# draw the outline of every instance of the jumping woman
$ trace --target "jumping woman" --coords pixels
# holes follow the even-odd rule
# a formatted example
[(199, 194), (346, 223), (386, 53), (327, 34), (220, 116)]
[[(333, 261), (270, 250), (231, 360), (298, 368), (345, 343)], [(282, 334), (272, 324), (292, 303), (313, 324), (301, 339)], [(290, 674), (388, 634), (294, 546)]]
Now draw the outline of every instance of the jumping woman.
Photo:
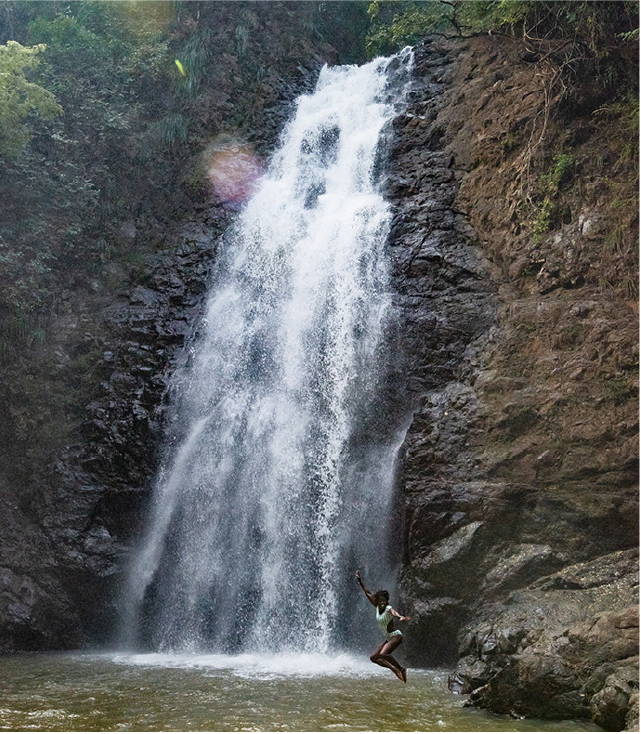
[(407, 682), (406, 670), (391, 654), (403, 641), (402, 631), (394, 628), (393, 617), (401, 621), (407, 621), (412, 618), (400, 614), (389, 605), (389, 593), (385, 590), (380, 590), (374, 593), (370, 592), (364, 585), (359, 570), (356, 574), (357, 581), (370, 603), (376, 607), (376, 620), (386, 639), (370, 657), (371, 662), (389, 669), (403, 682)]

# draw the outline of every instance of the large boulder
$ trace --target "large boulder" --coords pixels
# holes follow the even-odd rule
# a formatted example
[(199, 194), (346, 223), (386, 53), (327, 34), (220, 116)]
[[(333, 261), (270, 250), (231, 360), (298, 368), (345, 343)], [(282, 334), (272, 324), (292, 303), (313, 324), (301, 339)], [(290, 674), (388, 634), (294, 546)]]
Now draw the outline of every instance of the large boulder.
[(461, 659), (456, 673), (451, 679), (451, 687), (462, 693), (470, 693), (471, 702), (495, 711), (542, 718), (591, 718), (600, 726), (609, 730), (624, 729), (627, 715), (634, 707), (639, 684), (638, 663), (639, 626), (637, 599), (638, 584), (637, 551), (631, 550), (617, 552), (589, 562), (570, 566), (554, 574), (542, 578), (525, 589), (512, 592), (502, 605), (490, 604), (480, 611), (481, 622), (466, 628), (461, 637)]

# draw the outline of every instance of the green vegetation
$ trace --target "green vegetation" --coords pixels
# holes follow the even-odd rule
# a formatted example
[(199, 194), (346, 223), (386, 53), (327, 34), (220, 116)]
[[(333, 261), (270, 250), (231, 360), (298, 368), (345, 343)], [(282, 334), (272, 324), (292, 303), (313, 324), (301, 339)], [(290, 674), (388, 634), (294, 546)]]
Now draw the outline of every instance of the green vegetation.
[(445, 6), (437, 2), (430, 2), (422, 4), (414, 3), (399, 3), (403, 9), (375, 0), (369, 4), (368, 13), (371, 20), (371, 26), (366, 39), (366, 48), (370, 55), (381, 55), (393, 52), (407, 45), (413, 45), (422, 39), (427, 34), (432, 32), (460, 30), (456, 27), (452, 28), (451, 15), (445, 10)]
[(636, 396), (638, 391), (636, 381), (622, 376), (604, 378), (604, 383), (605, 392), (609, 399), (616, 405), (624, 404), (628, 400)]
[[(293, 61), (312, 39), (336, 43), (346, 61), (363, 61), (363, 38), (368, 22), (366, 2), (342, 3), (310, 2), (294, 12), (278, 2), (267, 13), (252, 3), (232, 3), (80, 0), (71, 3), (4, 0), (0, 14), (0, 182), (0, 263), (4, 285), (0, 295), (0, 362), (4, 364), (49, 341), (48, 328), (58, 319), (60, 302), (109, 299), (124, 277), (138, 277), (140, 266), (159, 243), (165, 226), (193, 199), (208, 196), (197, 155), (215, 135), (229, 131), (251, 140), (260, 124), (264, 85), (274, 81), (273, 49), (287, 49)], [(133, 237), (121, 233), (133, 230)]]
[[(62, 286), (78, 293), (113, 263), (126, 270), (141, 258), (119, 234), (124, 221), (167, 216), (184, 201), (179, 182), (191, 174), (181, 171), (186, 159), (213, 134), (211, 117), (218, 104), (228, 127), (252, 134), (258, 112), (255, 102), (270, 71), (270, 53), (264, 37), (265, 17), (251, 4), (79, 0), (71, 3), (6, 0), (0, 14), (0, 164), (3, 168), (0, 190), (4, 213), (0, 221), (0, 265), (3, 271), (3, 290), (0, 296), (0, 336), (11, 342), (19, 332), (11, 324), (32, 322), (30, 314), (48, 314)], [(303, 4), (295, 14), (280, 6), (270, 13), (281, 20), (270, 25), (273, 43), (280, 32), (294, 43), (305, 33), (317, 39), (331, 40), (336, 35), (349, 61), (362, 60), (362, 40), (367, 24), (366, 3), (347, 3), (339, 8), (334, 3), (314, 2)], [(135, 247), (153, 247), (153, 238), (147, 237)], [(109, 279), (98, 277), (98, 286), (103, 287)]]
[(406, 45), (413, 45), (429, 33), (459, 35), (492, 30), (515, 25), (527, 15), (530, 3), (519, 0), (454, 0), (446, 2), (439, 0), (429, 0), (422, 2), (384, 2), (373, 0), (368, 9), (371, 25), (366, 41), (367, 50), (372, 54), (390, 53)]
[(592, 113), (599, 120), (604, 119), (610, 122), (619, 123), (627, 140), (621, 146), (621, 151), (617, 164), (617, 168), (631, 163), (636, 165), (638, 175), (638, 150), (639, 128), (639, 98), (637, 93), (629, 92), (624, 96), (599, 108)]
[(574, 158), (569, 154), (563, 152), (554, 156), (551, 168), (541, 177), (539, 185), (539, 195), (543, 197), (532, 225), (532, 230), (535, 236), (538, 237), (550, 230), (555, 222), (557, 211), (557, 197), (562, 186), (570, 179), (574, 165)]
[(362, 63), (368, 59), (365, 47), (365, 38), (370, 26), (371, 21), (368, 12), (369, 0), (352, 0), (348, 2), (337, 2), (331, 1), (302, 3), (299, 7), (304, 8), (307, 15), (305, 25), (311, 37), (316, 37), (334, 46), (340, 52), (340, 59), (342, 63)]
[[(152, 93), (162, 99), (162, 85), (167, 77), (159, 68), (166, 52), (164, 41), (156, 41), (155, 53), (148, 53), (152, 40), (130, 30), (119, 3), (78, 2), (70, 4), (6, 2), (1, 29), (0, 68), (4, 68), (10, 51), (15, 65), (22, 67), (10, 75), (0, 74), (0, 84), (11, 86), (9, 92), (1, 91), (2, 99), (19, 97), (22, 106), (2, 104), (3, 130), (9, 130), (0, 140), (0, 160), (4, 169), (0, 190), (5, 212), (0, 225), (0, 257), (5, 285), (0, 300), (3, 329), (6, 333), (14, 319), (22, 320), (32, 312), (50, 313), (61, 273), (66, 273), (65, 286), (86, 283), (106, 258), (105, 240), (114, 240), (118, 226), (138, 197), (135, 190), (141, 179), (130, 172), (141, 169), (138, 163), (147, 125), (141, 118), (139, 99)], [(5, 126), (7, 115), (21, 123)]]
[(31, 130), (27, 122), (29, 116), (37, 116), (46, 119), (51, 119), (63, 112), (53, 94), (34, 82), (29, 81), (26, 75), (27, 71), (35, 69), (39, 63), (39, 55), (46, 48), (42, 44), (31, 47), (25, 47), (14, 41), (9, 41), (0, 47), (0, 156), (15, 158), (29, 141), (31, 137)]
[(421, 2), (385, 2), (381, 0), (371, 0), (368, 10), (371, 22), (366, 41), (368, 51), (371, 55), (393, 52), (405, 45), (415, 43), (428, 33), (438, 33), (457, 36), (484, 33), (505, 33), (532, 41), (564, 39), (583, 46), (594, 55), (606, 58), (614, 46), (637, 43), (638, 37), (638, 3), (625, 0), (621, 2), (605, 2), (586, 0), (571, 2), (548, 0), (425, 0)]
[(188, 138), (188, 121), (181, 113), (173, 112), (168, 114), (155, 123), (150, 126), (150, 133), (152, 138), (156, 137), (161, 144), (171, 147), (181, 143), (185, 143)]
[[(597, 121), (606, 119), (617, 130), (614, 172), (625, 175), (632, 164), (638, 176), (639, 111), (636, 57), (639, 33), (639, 7), (637, 2), (606, 2), (582, 0), (564, 2), (543, 0), (427, 0), (423, 2), (388, 2), (373, 0), (369, 5), (370, 27), (365, 41), (369, 55), (393, 52), (407, 44), (414, 44), (429, 33), (452, 38), (491, 34), (510, 37), (516, 41), (525, 61), (534, 65), (545, 92), (545, 104), (537, 134), (526, 141), (510, 131), (504, 133), (499, 142), (503, 160), (515, 152), (515, 176), (521, 176), (519, 209), (536, 241), (570, 215), (561, 192), (574, 174), (575, 160), (567, 151), (558, 153), (542, 174), (536, 175), (547, 162), (542, 150), (549, 144), (546, 135), (548, 120), (591, 113)], [(611, 241), (621, 250), (621, 232), (615, 232)], [(488, 163), (479, 157), (474, 165)], [(629, 204), (636, 211), (636, 202)]]

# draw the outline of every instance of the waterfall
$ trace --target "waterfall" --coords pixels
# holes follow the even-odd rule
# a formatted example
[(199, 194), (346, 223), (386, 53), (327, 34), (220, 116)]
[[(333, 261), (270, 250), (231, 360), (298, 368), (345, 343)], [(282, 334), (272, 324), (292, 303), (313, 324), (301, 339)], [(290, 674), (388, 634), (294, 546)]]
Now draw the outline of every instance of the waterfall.
[(147, 529), (132, 562), (126, 589), (126, 622), (130, 641), (142, 638), (159, 650), (292, 650), (321, 652), (354, 642), (355, 568), (371, 569), (373, 583), (393, 583), (393, 560), (387, 548), (397, 434), (383, 412), (382, 383), (388, 358), (384, 336), (392, 315), (386, 244), (391, 215), (377, 185), (376, 162), (384, 128), (397, 112), (412, 55), (408, 48), (396, 57), (375, 60), (363, 66), (323, 67), (314, 92), (300, 97), (268, 169), (222, 243), (206, 309), (186, 379), (181, 382), (175, 420), (182, 428), (181, 438), (167, 447), (167, 458), (155, 486)]

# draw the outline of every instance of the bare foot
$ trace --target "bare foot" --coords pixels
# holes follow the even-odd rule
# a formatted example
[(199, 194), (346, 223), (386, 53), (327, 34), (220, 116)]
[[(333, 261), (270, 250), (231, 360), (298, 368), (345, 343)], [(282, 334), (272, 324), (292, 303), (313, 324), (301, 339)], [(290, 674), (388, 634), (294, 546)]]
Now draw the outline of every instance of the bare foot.
[(393, 670), (392, 671), (401, 682), (405, 682), (404, 677), (403, 671), (398, 669), (394, 667), (395, 668), (390, 668)]
[(407, 669), (403, 667), (401, 669), (402, 679), (404, 683), (407, 683)]

